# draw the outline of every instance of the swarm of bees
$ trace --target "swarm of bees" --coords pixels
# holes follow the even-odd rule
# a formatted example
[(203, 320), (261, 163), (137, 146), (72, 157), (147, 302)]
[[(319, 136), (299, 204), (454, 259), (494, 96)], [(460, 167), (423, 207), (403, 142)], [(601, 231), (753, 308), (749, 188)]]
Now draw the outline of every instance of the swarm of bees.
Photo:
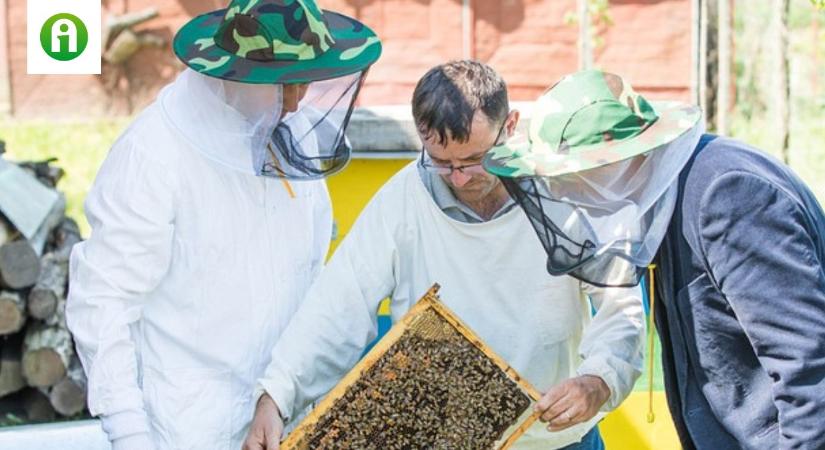
[(435, 296), (435, 286), (382, 340), (299, 426), (281, 446), (285, 449), (317, 450), (324, 449), (491, 449), (528, 408), (536, 393), (449, 312)]

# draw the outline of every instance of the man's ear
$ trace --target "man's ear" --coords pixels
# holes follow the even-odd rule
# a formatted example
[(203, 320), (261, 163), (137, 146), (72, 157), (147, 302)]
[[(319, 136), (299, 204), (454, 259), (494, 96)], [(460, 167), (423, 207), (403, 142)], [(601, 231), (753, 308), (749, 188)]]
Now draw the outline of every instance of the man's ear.
[(507, 122), (505, 126), (506, 128), (506, 134), (508, 138), (513, 136), (517, 128), (518, 123), (520, 119), (520, 111), (513, 109), (509, 114), (506, 120)]

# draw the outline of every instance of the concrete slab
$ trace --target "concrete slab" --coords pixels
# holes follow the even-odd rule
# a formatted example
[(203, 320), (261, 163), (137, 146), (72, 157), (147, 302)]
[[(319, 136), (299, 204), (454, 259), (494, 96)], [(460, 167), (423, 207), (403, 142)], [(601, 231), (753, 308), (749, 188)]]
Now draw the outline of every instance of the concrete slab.
[(99, 420), (84, 420), (77, 421), (32, 425), (28, 425), (0, 428), (0, 449), (29, 450), (111, 450), (111, 446), (101, 427)]

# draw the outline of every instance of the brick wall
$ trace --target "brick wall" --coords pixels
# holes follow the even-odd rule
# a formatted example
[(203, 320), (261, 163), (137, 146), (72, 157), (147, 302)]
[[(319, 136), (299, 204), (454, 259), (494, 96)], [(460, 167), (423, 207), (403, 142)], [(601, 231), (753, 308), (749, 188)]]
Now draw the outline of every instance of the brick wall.
[[(494, 66), (508, 82), (513, 100), (532, 100), (561, 76), (577, 69), (577, 26), (564, 24), (564, 15), (575, 10), (576, 0), (471, 0), (469, 36), (465, 32), (461, 0), (320, 0), (321, 6), (358, 17), (374, 29), (384, 42), (384, 54), (371, 71), (360, 100), (362, 105), (407, 103), (417, 79), (433, 65), (469, 54)], [(25, 0), (10, 0), (7, 7), (10, 72), (13, 114), (20, 118), (91, 117), (138, 111), (153, 99), (158, 89), (171, 80), (182, 67), (169, 49), (143, 49), (123, 67), (104, 66), (101, 76), (58, 76), (26, 75)], [(600, 31), (605, 43), (594, 51), (597, 66), (628, 76), (644, 93), (652, 97), (690, 100), (691, 66), (691, 0), (612, 0), (608, 9), (615, 25)], [(158, 6), (161, 16), (142, 25), (139, 29), (152, 31), (170, 41), (176, 30), (190, 17), (220, 7), (225, 0), (103, 0), (104, 10), (113, 12), (138, 11), (150, 6)]]

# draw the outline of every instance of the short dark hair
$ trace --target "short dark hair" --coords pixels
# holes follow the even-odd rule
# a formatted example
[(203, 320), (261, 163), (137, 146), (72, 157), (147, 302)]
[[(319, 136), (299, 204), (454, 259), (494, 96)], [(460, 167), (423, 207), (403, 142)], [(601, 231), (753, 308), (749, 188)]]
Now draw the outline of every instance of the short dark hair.
[(416, 126), (423, 136), (430, 138), (434, 132), (438, 134), (440, 145), (446, 145), (448, 139), (463, 143), (469, 140), (474, 116), (477, 111), (481, 110), (493, 125), (503, 122), (509, 112), (509, 107), (506, 85), (500, 75), (488, 65), (474, 60), (457, 60), (431, 68), (419, 81), (413, 93), (412, 108), (413, 116)]

